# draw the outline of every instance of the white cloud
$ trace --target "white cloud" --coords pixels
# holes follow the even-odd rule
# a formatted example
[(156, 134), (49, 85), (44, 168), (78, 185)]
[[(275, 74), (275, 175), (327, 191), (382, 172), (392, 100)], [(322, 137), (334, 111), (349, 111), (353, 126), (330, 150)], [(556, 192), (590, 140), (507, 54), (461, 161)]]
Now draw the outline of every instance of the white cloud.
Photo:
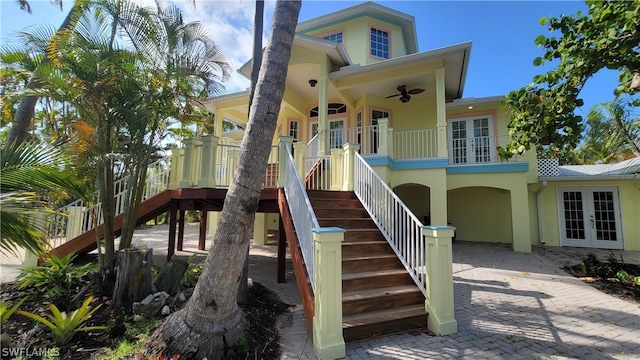
[[(232, 63), (233, 71), (230, 79), (224, 84), (227, 93), (242, 91), (249, 87), (249, 81), (236, 71), (252, 57), (253, 32), (253, 26), (255, 7), (255, 0), (195, 0), (195, 8), (182, 1), (176, 3), (184, 11), (186, 21), (200, 21), (208, 31), (210, 36), (227, 55)], [(265, 1), (264, 30), (268, 33), (274, 6), (274, 1)], [(263, 46), (266, 46), (266, 39), (263, 35)]]

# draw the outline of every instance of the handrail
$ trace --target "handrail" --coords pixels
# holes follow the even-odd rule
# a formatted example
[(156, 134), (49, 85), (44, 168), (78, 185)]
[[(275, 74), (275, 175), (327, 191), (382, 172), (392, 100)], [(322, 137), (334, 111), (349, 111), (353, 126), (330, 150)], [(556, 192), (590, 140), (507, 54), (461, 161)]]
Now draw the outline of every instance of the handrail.
[[(92, 229), (96, 226), (90, 213), (94, 211), (97, 218), (97, 225), (103, 224), (102, 207), (102, 203), (100, 202), (88, 208), (85, 201), (78, 199), (58, 209), (49, 226), (49, 233), (50, 245), (54, 248), (72, 238)], [(143, 200), (150, 198), (167, 189), (169, 181), (170, 163), (170, 157), (164, 157), (148, 165), (147, 176), (145, 187), (143, 195)], [(115, 216), (120, 215), (126, 211), (125, 198), (128, 186), (129, 176), (126, 176), (119, 179), (114, 182), (114, 188), (117, 192), (114, 194), (115, 202)], [(69, 223), (70, 219), (74, 223)]]
[(315, 256), (313, 235), (311, 230), (314, 228), (319, 228), (319, 223), (314, 212), (302, 181), (300, 177), (293, 158), (290, 147), (286, 146), (287, 151), (285, 164), (279, 164), (285, 167), (285, 174), (284, 191), (292, 218), (307, 271), (312, 288), (315, 292), (315, 278), (314, 274), (315, 264)]
[(354, 164), (354, 192), (369, 213), (400, 260), (426, 298), (427, 297), (426, 286), (427, 281), (426, 264), (426, 249), (422, 234), (422, 223), (358, 153), (355, 153)]
[(313, 158), (318, 157), (319, 153), (319, 133), (317, 133), (317, 134), (313, 136), (311, 140), (307, 143), (307, 157), (309, 157)]

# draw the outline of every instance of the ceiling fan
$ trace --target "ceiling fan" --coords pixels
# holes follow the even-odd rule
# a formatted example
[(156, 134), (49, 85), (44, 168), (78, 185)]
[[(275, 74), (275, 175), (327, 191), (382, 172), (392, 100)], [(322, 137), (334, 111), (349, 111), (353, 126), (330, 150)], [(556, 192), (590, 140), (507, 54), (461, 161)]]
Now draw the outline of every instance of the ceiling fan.
[(410, 94), (411, 95), (419, 94), (423, 92), (425, 90), (423, 89), (417, 88), (406, 91), (406, 85), (398, 85), (397, 89), (399, 93), (397, 94), (391, 95), (386, 97), (386, 98), (390, 98), (398, 96), (400, 96), (399, 100), (403, 103), (408, 103), (411, 98)]

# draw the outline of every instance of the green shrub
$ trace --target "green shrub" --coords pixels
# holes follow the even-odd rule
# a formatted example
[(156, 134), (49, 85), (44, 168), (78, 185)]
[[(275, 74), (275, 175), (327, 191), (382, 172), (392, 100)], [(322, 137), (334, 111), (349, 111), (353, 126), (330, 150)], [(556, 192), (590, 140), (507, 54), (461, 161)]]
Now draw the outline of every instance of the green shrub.
[(189, 266), (185, 272), (181, 281), (183, 288), (191, 288), (195, 286), (203, 270), (204, 266), (204, 260), (194, 264), (194, 259), (199, 254), (194, 254), (187, 259)]
[(53, 304), (49, 305), (51, 313), (45, 318), (33, 313), (22, 311), (18, 311), (18, 313), (43, 324), (51, 330), (53, 337), (54, 343), (59, 346), (63, 345), (69, 342), (78, 331), (84, 331), (105, 330), (106, 326), (101, 326), (79, 327), (89, 319), (94, 312), (100, 308), (102, 304), (92, 308), (90, 304), (94, 296), (89, 296), (78, 309), (75, 310), (68, 315), (64, 312), (62, 312)]
[(4, 302), (0, 302), (0, 328), (2, 328), (6, 322), (11, 316), (19, 307), (26, 299), (27, 298), (24, 298), (20, 300), (20, 301), (9, 308), (9, 307), (8, 303)]
[(618, 270), (616, 274), (616, 278), (621, 282), (623, 282), (629, 278), (629, 274), (624, 270)]
[(64, 257), (60, 258), (53, 254), (39, 266), (23, 270), (21, 272), (16, 279), (16, 283), (21, 290), (27, 287), (33, 287), (43, 294), (43, 296), (54, 304), (60, 309), (65, 310), (73, 304), (70, 304), (73, 289), (81, 284), (81, 278), (91, 271), (95, 265), (90, 263), (77, 267), (72, 264), (76, 254), (72, 253)]

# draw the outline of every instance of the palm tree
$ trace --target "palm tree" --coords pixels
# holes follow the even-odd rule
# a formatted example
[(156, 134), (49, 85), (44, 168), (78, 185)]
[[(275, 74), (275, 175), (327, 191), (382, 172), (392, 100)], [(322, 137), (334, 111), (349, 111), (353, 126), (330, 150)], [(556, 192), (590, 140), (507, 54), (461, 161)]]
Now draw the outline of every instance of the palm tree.
[(23, 248), (36, 254), (42, 254), (48, 245), (48, 241), (44, 234), (47, 230), (43, 221), (33, 221), (51, 212), (48, 206), (47, 194), (64, 190), (68, 194), (82, 197), (83, 191), (77, 178), (65, 167), (67, 161), (59, 147), (48, 145), (43, 146), (33, 141), (20, 144), (10, 144), (0, 148), (0, 235), (0, 253), (11, 253), (15, 255), (19, 248)]
[(584, 136), (584, 142), (576, 151), (579, 161), (586, 164), (601, 163), (615, 163), (640, 154), (640, 118), (632, 113), (635, 108), (633, 99), (620, 97), (611, 102), (599, 104), (593, 107), (587, 115), (587, 129)]
[(270, 38), (261, 67), (260, 74), (251, 108), (247, 130), (241, 146), (238, 164), (234, 172), (234, 179), (227, 193), (219, 226), (215, 235), (213, 244), (206, 259), (203, 271), (192, 296), (183, 309), (169, 316), (157, 334), (171, 352), (183, 355), (188, 358), (202, 358), (217, 359), (223, 357), (226, 350), (244, 336), (244, 316), (237, 304), (237, 291), (251, 234), (253, 221), (260, 197), (261, 185), (266, 168), (272, 140), (285, 86), (285, 82), (301, 1), (278, 0), (276, 4)]
[(59, 31), (53, 38), (48, 48), (49, 64), (41, 64), (36, 73), (40, 89), (32, 90), (31, 94), (64, 100), (72, 104), (82, 119), (76, 122), (76, 127), (85, 129), (84, 136), (93, 140), (81, 139), (91, 157), (85, 161), (97, 170), (97, 182), (103, 209), (105, 232), (105, 267), (113, 266), (114, 242), (113, 226), (114, 212), (114, 173), (120, 172), (129, 177), (125, 216), (120, 243), (120, 249), (130, 247), (135, 223), (135, 218), (144, 188), (147, 166), (156, 150), (160, 136), (171, 121), (191, 120), (200, 99), (218, 94), (222, 91), (221, 81), (228, 76), (230, 68), (228, 60), (208, 37), (199, 23), (185, 23), (179, 8), (157, 1), (155, 8), (144, 8), (134, 1), (118, 0), (101, 0), (92, 2), (90, 9), (72, 19), (76, 25), (73, 30)]

